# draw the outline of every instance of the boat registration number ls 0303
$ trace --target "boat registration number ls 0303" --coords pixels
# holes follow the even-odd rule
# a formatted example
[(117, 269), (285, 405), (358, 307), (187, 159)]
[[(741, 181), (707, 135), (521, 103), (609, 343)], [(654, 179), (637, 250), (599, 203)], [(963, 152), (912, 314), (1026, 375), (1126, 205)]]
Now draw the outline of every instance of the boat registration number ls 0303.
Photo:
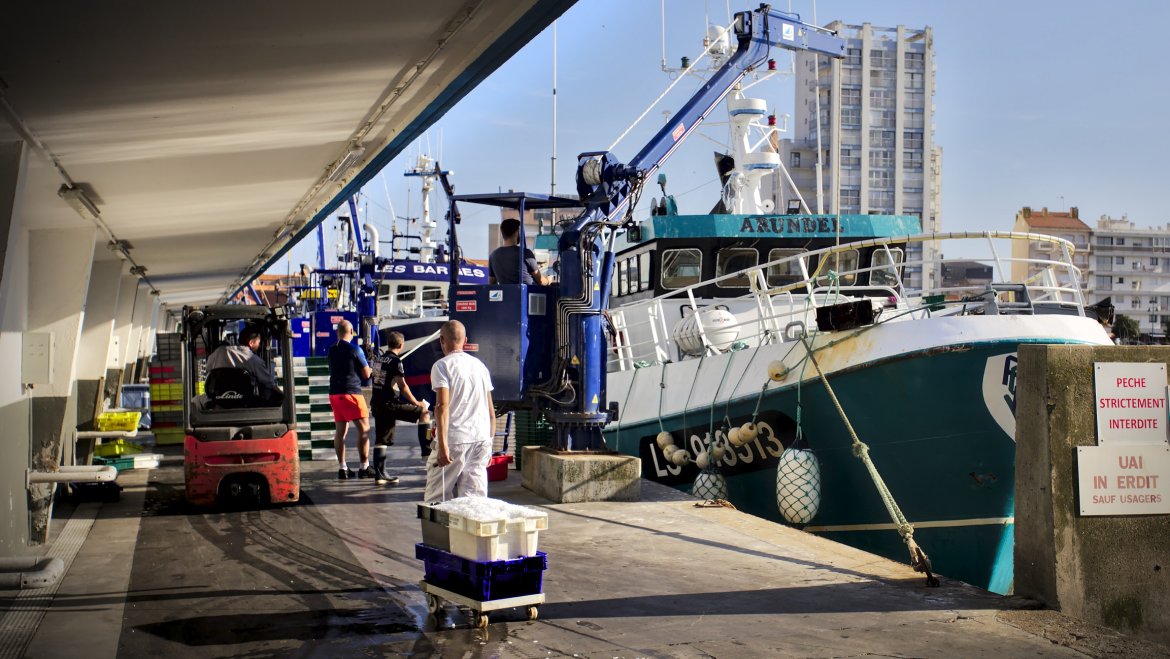
[[(756, 420), (757, 432), (754, 438), (737, 446), (731, 443), (727, 435), (731, 428), (738, 428), (751, 421), (750, 416), (731, 418), (731, 426), (716, 423), (714, 444), (723, 448), (721, 457), (711, 462), (725, 477), (765, 469), (775, 470), (781, 453), (795, 440), (796, 423), (791, 417), (775, 411), (760, 412)], [(692, 483), (700, 471), (694, 461), (710, 444), (710, 424), (688, 426), (684, 431), (667, 429), (673, 435), (676, 447), (687, 450), (690, 461), (680, 467), (667, 459), (658, 445), (656, 433), (639, 438), (639, 455), (643, 462), (643, 475), (657, 482), (670, 486), (675, 486)]]

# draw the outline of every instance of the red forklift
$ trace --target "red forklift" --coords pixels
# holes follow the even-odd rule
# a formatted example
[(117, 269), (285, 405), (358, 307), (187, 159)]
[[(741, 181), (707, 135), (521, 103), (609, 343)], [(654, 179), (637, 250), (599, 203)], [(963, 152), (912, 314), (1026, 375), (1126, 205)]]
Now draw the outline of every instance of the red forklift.
[[(183, 344), (182, 357), (185, 492), (188, 503), (198, 506), (258, 506), (298, 502), (300, 493), (300, 476), (290, 322), (287, 309), (250, 305), (220, 305), (183, 309), (181, 335)], [(231, 348), (239, 335), (250, 336), (259, 333), (260, 345), (252, 353), (263, 365), (249, 359), (247, 365), (240, 361), (249, 351)], [(232, 359), (211, 356), (224, 345), (223, 357), (232, 352)], [(271, 377), (278, 359), (281, 366), (279, 379)], [(259, 368), (267, 369), (268, 377), (256, 378)], [(266, 381), (275, 382), (275, 387), (264, 386)], [(216, 368), (208, 369), (209, 357)]]

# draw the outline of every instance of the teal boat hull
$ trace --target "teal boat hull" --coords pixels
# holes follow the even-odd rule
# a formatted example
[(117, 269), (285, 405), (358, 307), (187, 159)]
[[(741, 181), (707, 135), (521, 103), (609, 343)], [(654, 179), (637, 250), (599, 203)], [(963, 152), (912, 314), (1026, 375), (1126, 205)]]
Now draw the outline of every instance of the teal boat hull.
[[(830, 374), (828, 380), (859, 437), (906, 518), (916, 526), (915, 537), (939, 573), (999, 593), (1011, 592), (1013, 572), (1014, 472), (1015, 440), (987, 408), (984, 373), (1003, 365), (1002, 395), (1008, 405), (1014, 404), (1014, 355), (1019, 342), (993, 342), (942, 347), (855, 366)], [(719, 436), (725, 416), (734, 425), (748, 422), (759, 404), (760, 439), (733, 449), (736, 455), (717, 466), (726, 479), (730, 501), (742, 511), (782, 523), (776, 502), (776, 467), (781, 451), (795, 442), (798, 399), (803, 438), (819, 459), (822, 481), (820, 511), (806, 528), (837, 541), (905, 563), (909, 556), (864, 465), (854, 454), (849, 433), (820, 380), (807, 377), (801, 384), (766, 390), (761, 401), (755, 396), (717, 403), (714, 424), (709, 411), (691, 404), (685, 418), (680, 414), (627, 426), (615, 424), (607, 428), (606, 441), (621, 452), (642, 457), (644, 477), (687, 491), (699, 472), (693, 462), (685, 467), (667, 466), (654, 441), (661, 429), (681, 438), (686, 429), (686, 447), (694, 459), (713, 426)]]

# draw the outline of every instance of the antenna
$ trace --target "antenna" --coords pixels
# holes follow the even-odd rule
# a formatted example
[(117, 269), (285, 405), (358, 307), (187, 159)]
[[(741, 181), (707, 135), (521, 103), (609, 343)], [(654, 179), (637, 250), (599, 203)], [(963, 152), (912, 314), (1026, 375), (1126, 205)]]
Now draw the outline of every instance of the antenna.
[(557, 21), (553, 21), (553, 48), (552, 89), (552, 144), (550, 186), (550, 196), (555, 196), (555, 173), (557, 145), (556, 140), (557, 98), (556, 94), (557, 86)]
[(661, 0), (661, 47), (662, 51), (661, 58), (661, 66), (663, 70), (666, 70), (666, 59), (665, 36), (665, 0)]

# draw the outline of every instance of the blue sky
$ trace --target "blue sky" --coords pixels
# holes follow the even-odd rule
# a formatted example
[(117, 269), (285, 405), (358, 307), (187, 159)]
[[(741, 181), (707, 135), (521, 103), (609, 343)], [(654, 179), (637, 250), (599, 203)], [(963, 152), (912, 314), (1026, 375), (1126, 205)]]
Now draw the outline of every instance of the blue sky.
[[(1079, 208), (1081, 218), (1092, 227), (1102, 214), (1127, 217), (1142, 227), (1170, 224), (1163, 192), (1170, 181), (1170, 75), (1165, 71), (1166, 53), (1156, 35), (1170, 23), (1170, 2), (1121, 0), (1110, 3), (1018, 1), (946, 2), (919, 0), (837, 0), (816, 3), (816, 21), (933, 28), (936, 59), (935, 142), (943, 148), (942, 227), (945, 231), (1009, 229), (1019, 207)], [(663, 54), (660, 0), (581, 0), (557, 21), (557, 191), (571, 193), (577, 153), (605, 149), (671, 82), (659, 66)], [(553, 30), (551, 26), (473, 91), (432, 128), (421, 147), (453, 172), (457, 193), (478, 193), (509, 189), (549, 192), (552, 119)], [(663, 167), (682, 212), (706, 212), (718, 197), (712, 154), (717, 145), (696, 135)], [(392, 161), (366, 188), (361, 208), (387, 236), (391, 215), (417, 215), (421, 203), (417, 180), (401, 176), (418, 153), (413, 149)], [(667, 0), (666, 51), (669, 64), (699, 54), (706, 20), (725, 25), (728, 5), (725, 1)], [(684, 81), (613, 152), (624, 161), (632, 157), (664, 119), (661, 111), (679, 107), (698, 82)], [(481, 258), (487, 255), (487, 225), (499, 217), (496, 208), (464, 206), (460, 232), (466, 255)], [(753, 89), (781, 114), (792, 114), (793, 79), (782, 75)], [(315, 260), (315, 240), (292, 251), (292, 266)], [(794, 0), (790, 7), (807, 22), (814, 22), (814, 4)], [(716, 141), (726, 141), (726, 127), (711, 124), (702, 132)], [(754, 3), (731, 3), (732, 12), (752, 7)], [(431, 203), (442, 211), (443, 198), (436, 194)], [(722, 122), (721, 109), (710, 120)]]

